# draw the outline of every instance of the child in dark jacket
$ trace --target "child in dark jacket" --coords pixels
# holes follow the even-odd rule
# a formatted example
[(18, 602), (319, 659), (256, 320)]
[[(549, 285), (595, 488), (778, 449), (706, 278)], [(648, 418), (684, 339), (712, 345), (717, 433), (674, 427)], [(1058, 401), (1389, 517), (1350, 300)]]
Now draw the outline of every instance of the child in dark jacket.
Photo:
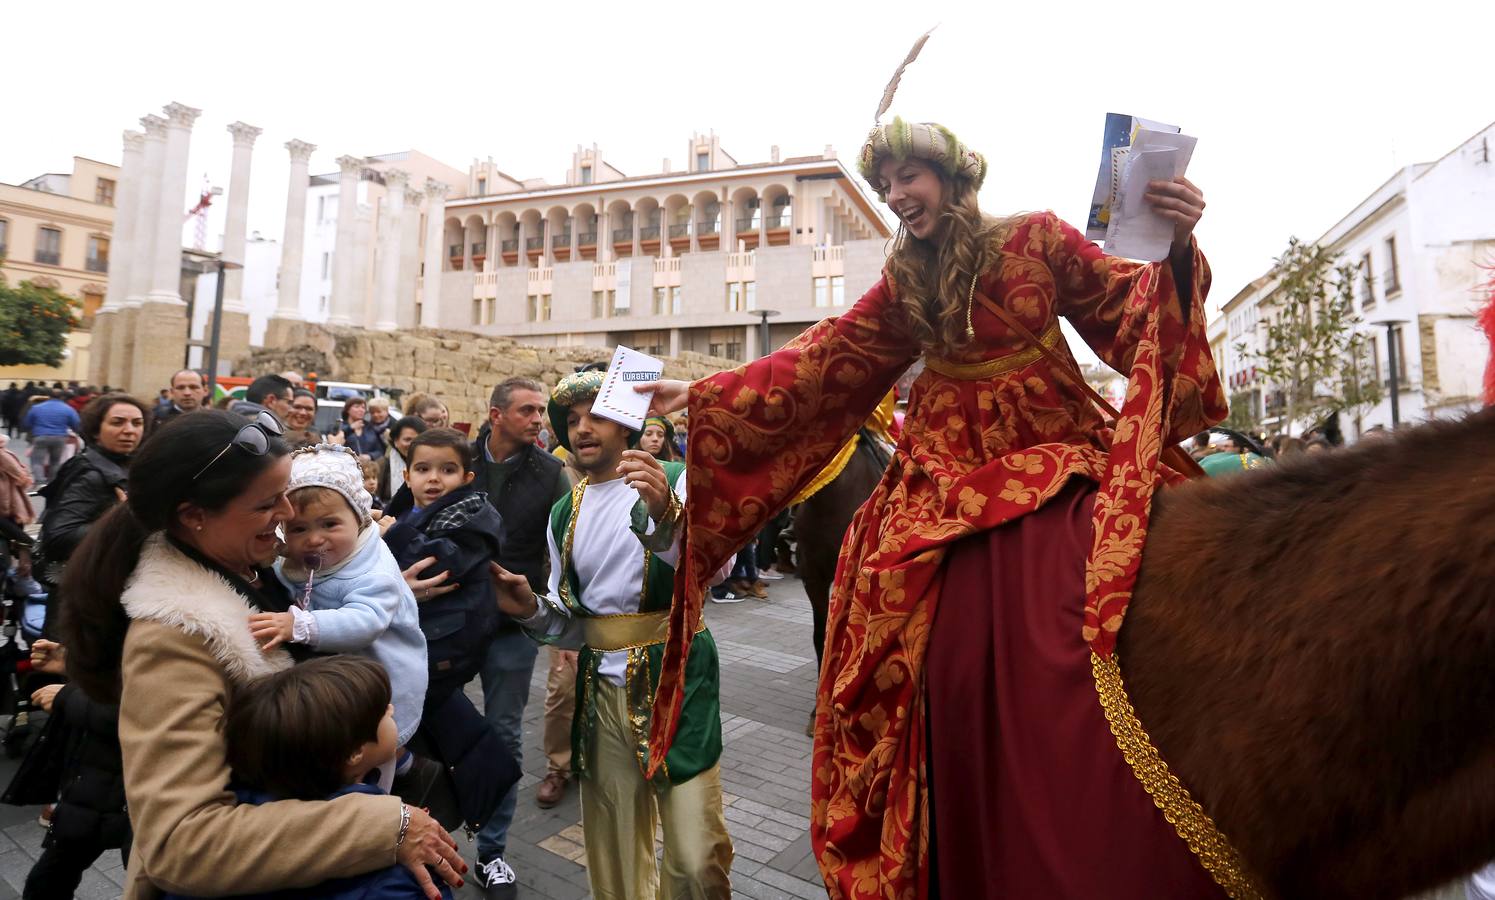
[(472, 449), (464, 435), (452, 429), (437, 428), (418, 435), (409, 447), (406, 487), (393, 497), (384, 514), (397, 520), (384, 537), (402, 570), (429, 556), (436, 560), (427, 573), (447, 572), (447, 582), (461, 585), (455, 592), (429, 597), (417, 596), (420, 626), (426, 637), (429, 674), (426, 709), (431, 710), (477, 675), (500, 622), (490, 566), (500, 550), (501, 519), (483, 493), (471, 486), (474, 476)]
[[(259, 804), (284, 799), (329, 800), (352, 793), (383, 794), (378, 787), (365, 782), (395, 754), (397, 734), (389, 678), (379, 663), (356, 655), (321, 657), (255, 681), (233, 694), (224, 721), (228, 757), (239, 803)], [(267, 900), (416, 900), (426, 895), (409, 870), (400, 864), (314, 885), (241, 896)], [(451, 889), (437, 881), (442, 897), (451, 900)], [(191, 900), (181, 895), (166, 894), (167, 900)]]

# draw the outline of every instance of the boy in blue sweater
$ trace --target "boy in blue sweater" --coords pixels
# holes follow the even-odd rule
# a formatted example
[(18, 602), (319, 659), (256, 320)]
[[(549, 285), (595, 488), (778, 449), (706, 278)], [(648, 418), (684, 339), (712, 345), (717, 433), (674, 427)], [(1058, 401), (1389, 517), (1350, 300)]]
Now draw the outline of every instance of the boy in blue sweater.
[[(274, 566), (278, 577), (292, 591), (297, 603), (286, 613), (259, 613), (250, 616), (251, 632), (266, 650), (284, 642), (300, 644), (322, 653), (358, 653), (382, 664), (392, 684), (398, 744), (403, 748), (419, 727), (427, 686), (426, 640), (421, 630), (416, 601), (395, 560), (370, 517), (371, 501), (357, 457), (345, 447), (322, 444), (293, 453), (288, 495), (296, 514), (287, 524), (285, 555)], [(381, 785), (388, 790), (393, 772), (382, 772)], [(411, 761), (402, 753), (399, 766), (402, 773)]]
[[(397, 751), (396, 724), (389, 677), (379, 664), (353, 655), (317, 658), (253, 682), (233, 692), (224, 721), (227, 757), (235, 779), (234, 788), (239, 803), (258, 804), (280, 800), (330, 800), (352, 793), (384, 794), (383, 790), (365, 781)], [(423, 900), (425, 893), (408, 869), (399, 864), (314, 885), (241, 896), (265, 900)], [(449, 888), (438, 880), (442, 898), (453, 897)], [(192, 900), (181, 895), (166, 894), (166, 900)], [(309, 834), (308, 839), (336, 838)]]

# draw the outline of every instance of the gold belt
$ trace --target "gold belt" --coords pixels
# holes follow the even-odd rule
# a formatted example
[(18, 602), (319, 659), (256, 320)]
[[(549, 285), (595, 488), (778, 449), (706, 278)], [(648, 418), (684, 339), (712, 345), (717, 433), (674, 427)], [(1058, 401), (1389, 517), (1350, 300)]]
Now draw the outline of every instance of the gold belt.
[[(581, 617), (584, 643), (590, 649), (601, 652), (613, 652), (640, 648), (665, 642), (668, 634), (669, 610), (651, 612)], [(704, 615), (697, 629), (698, 633), (705, 628)]]
[[(963, 380), (982, 380), (1020, 369), (1032, 364), (1042, 357), (1042, 351), (1036, 347), (1029, 346), (1021, 351), (978, 363), (960, 363), (933, 356), (925, 356), (926, 367), (943, 376)], [(1062, 333), (1056, 320), (1038, 339), (1045, 347), (1052, 349), (1060, 343)]]

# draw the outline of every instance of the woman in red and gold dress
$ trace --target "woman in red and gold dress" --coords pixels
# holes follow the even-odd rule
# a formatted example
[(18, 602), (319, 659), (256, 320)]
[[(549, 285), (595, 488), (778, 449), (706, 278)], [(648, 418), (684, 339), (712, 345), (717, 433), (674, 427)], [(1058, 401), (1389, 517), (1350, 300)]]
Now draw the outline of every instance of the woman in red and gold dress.
[[(1150, 500), (1159, 486), (1182, 477), (1160, 460), (1165, 449), (1224, 417), (1227, 408), (1204, 333), (1204, 304), (1210, 272), (1191, 235), (1205, 202), (1187, 179), (1150, 184), (1149, 203), (1177, 224), (1170, 259), (1146, 265), (1108, 256), (1050, 212), (993, 219), (976, 206), (986, 162), (942, 126), (895, 121), (873, 129), (859, 159), (861, 171), (901, 222), (882, 280), (843, 315), (822, 321), (771, 356), (691, 384), (661, 381), (653, 406), (665, 413), (688, 405), (691, 424), (686, 576), (678, 579), (669, 650), (657, 694), (651, 750), (657, 767), (681, 704), (680, 667), (699, 618), (704, 581), (819, 472), (911, 364), (923, 357), (896, 454), (878, 488), (856, 516), (841, 550), (818, 689), (813, 768), (812, 842), (831, 896), (853, 898), (1185, 898), (1248, 895), (1233, 870), (1180, 839), (1196, 823), (1170, 824), (1112, 735), (1101, 697), (1146, 535)], [(1058, 328), (1061, 316), (1130, 383), (1118, 419), (1108, 423), (1065, 370), (1076, 369)]]

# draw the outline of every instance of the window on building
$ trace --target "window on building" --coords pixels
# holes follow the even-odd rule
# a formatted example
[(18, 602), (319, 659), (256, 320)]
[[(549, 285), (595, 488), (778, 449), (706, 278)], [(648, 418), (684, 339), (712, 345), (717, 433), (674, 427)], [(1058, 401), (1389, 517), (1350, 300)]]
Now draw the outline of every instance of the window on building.
[(95, 202), (104, 205), (113, 206), (115, 202), (116, 183), (114, 180), (105, 178), (98, 178), (96, 182), (96, 191)]
[(539, 296), (539, 321), (550, 321), (552, 309), (552, 296), (549, 294), (544, 294)]
[(477, 179), (477, 186), (476, 191), (477, 195), (482, 196), (486, 195), (486, 190), (487, 182), (486, 178), (480, 178)]
[(726, 307), (728, 311), (743, 311), (744, 307), (743, 286), (741, 282), (730, 282), (726, 284)]
[(682, 289), (680, 286), (672, 286), (670, 289), (670, 310), (671, 314), (677, 315), (681, 314), (683, 306)]
[(594, 290), (592, 293), (592, 319), (601, 319), (607, 316), (605, 297), (606, 291)]
[(526, 321), (533, 322), (538, 320), (538, 295), (529, 295), (527, 298)]
[(744, 328), (712, 328), (708, 333), (708, 355), (739, 361), (743, 361), (744, 335)]
[(626, 304), (620, 307), (617, 302), (617, 294), (616, 290), (608, 290), (606, 293), (606, 306), (609, 316), (628, 316), (630, 312), (629, 306)]
[[(1396, 354), (1396, 372), (1400, 389), (1405, 389), (1409, 386), (1407, 357), (1405, 348), (1404, 333), (1404, 328), (1398, 327), (1391, 330), (1392, 332)], [(1388, 371), (1390, 367), (1388, 358)]]
[(668, 333), (663, 331), (634, 333), (632, 346), (641, 352), (651, 356), (660, 357), (666, 354), (668, 347)]
[(1382, 369), (1380, 355), (1379, 339), (1376, 335), (1372, 335), (1369, 342), (1369, 347), (1371, 371), (1374, 381), (1379, 383), (1382, 379)]
[(107, 273), (109, 268), (109, 260), (110, 240), (106, 237), (91, 235), (88, 239), (85, 267), (88, 271)]
[(710, 156), (709, 152), (697, 152), (696, 157), (696, 171), (703, 172), (710, 170)]
[(0, 219), (0, 257), (6, 256), (8, 245), (8, 234), (9, 224), (8, 220)]
[(474, 299), (472, 309), (472, 315), (471, 324), (476, 325), (483, 325), (483, 301), (480, 299)]
[(102, 293), (85, 289), (82, 293), (83, 306), (81, 318), (83, 328), (91, 328), (98, 309), (102, 305), (104, 297)]
[(653, 288), (652, 311), (654, 315), (663, 315), (666, 311), (666, 305), (668, 294), (668, 288), (663, 286), (657, 286)]
[(464, 260), (462, 246), (459, 242), (458, 244), (449, 245), (449, 262), (451, 271), (461, 271), (463, 268)]
[(328, 303), (329, 299), (328, 295), (321, 295), (319, 298), (319, 311), (324, 314), (328, 311)]
[(1373, 285), (1372, 262), (1371, 254), (1367, 251), (1361, 259), (1359, 268), (1362, 277), (1360, 295), (1362, 308), (1372, 308), (1376, 302)]
[(585, 165), (580, 168), (580, 183), (584, 185), (588, 185), (593, 183), (592, 167), (589, 165)]
[(321, 256), (321, 278), (324, 280), (330, 278), (332, 267), (330, 252), (323, 252)]
[(822, 276), (813, 278), (813, 305), (817, 307), (824, 307), (828, 306), (830, 301), (829, 288), (829, 278)]
[(780, 229), (790, 227), (792, 215), (791, 198), (786, 194), (775, 198), (771, 206), (771, 214), (768, 224), (769, 229)]
[(1397, 258), (1395, 236), (1387, 237), (1385, 242), (1388, 262), (1385, 276), (1383, 280), (1384, 290), (1388, 297), (1400, 291), (1399, 269)]
[(837, 275), (830, 277), (830, 281), (831, 305), (838, 307), (845, 305), (844, 276)]
[(60, 229), (43, 226), (38, 229), (37, 243), (33, 260), (38, 263), (52, 265), (59, 265), (62, 234)]
[(756, 281), (748, 281), (743, 283), (744, 287), (746, 310), (751, 311), (756, 310)]

